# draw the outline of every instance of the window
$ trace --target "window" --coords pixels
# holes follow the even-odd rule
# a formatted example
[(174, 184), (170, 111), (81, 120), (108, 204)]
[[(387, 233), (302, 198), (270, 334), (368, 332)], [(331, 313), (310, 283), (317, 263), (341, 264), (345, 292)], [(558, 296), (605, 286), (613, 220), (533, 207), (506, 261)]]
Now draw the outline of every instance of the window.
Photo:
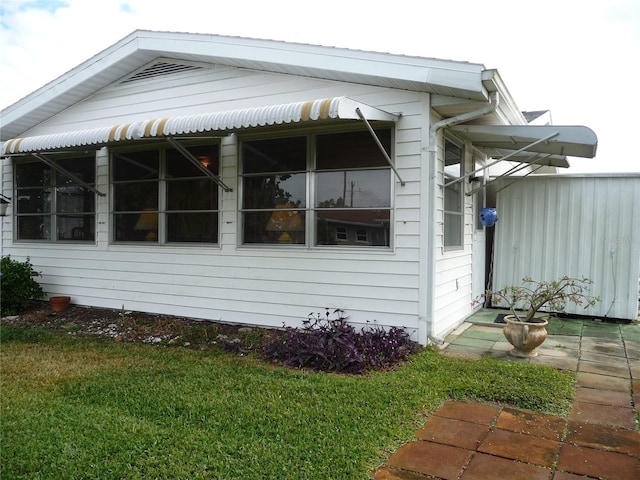
[[(463, 182), (458, 182), (444, 188), (444, 247), (450, 249), (457, 249), (463, 247), (464, 212), (464, 199)], [(463, 152), (462, 148), (445, 138), (445, 150), (444, 183), (459, 178), (463, 175)]]
[(341, 241), (346, 241), (348, 240), (346, 227), (341, 226), (337, 226), (336, 229), (336, 240)]
[[(317, 245), (347, 244), (352, 245), (389, 246), (389, 234), (391, 210), (391, 169), (369, 133), (365, 132), (317, 135), (315, 186), (315, 240)], [(387, 152), (390, 152), (391, 137), (389, 129), (377, 133)], [(337, 227), (342, 227), (346, 232), (347, 241), (338, 239)]]
[[(391, 169), (368, 131), (341, 133), (331, 133), (273, 139), (244, 141), (241, 148), (242, 162), (242, 208), (243, 240), (244, 244), (268, 244), (390, 246), (391, 196)], [(391, 146), (391, 131), (386, 129), (377, 133), (388, 152)]]
[[(218, 188), (215, 182), (175, 149), (168, 148), (119, 152), (114, 152), (112, 158), (113, 208), (113, 239), (117, 242), (149, 242), (158, 244), (177, 243), (218, 243)], [(219, 168), (219, 149), (217, 145), (201, 145), (187, 147), (190, 153), (199, 160), (202, 166), (217, 176)]]
[(297, 137), (242, 142), (243, 177), (243, 233), (244, 243), (282, 243), (305, 244), (305, 226), (307, 158), (307, 138)]
[[(16, 239), (21, 240), (66, 241), (95, 241), (95, 193), (75, 183), (69, 178), (40, 161), (15, 163), (16, 205)], [(60, 167), (90, 185), (95, 185), (95, 156), (64, 158), (54, 160)]]

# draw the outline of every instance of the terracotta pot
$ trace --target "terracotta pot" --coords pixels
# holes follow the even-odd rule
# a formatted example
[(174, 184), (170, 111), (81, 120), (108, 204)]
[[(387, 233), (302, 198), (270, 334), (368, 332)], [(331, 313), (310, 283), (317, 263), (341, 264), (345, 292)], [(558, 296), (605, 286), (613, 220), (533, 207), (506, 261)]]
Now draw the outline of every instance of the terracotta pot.
[(521, 322), (517, 320), (515, 316), (511, 315), (505, 317), (506, 326), (503, 329), (503, 334), (509, 342), (514, 348), (508, 353), (513, 356), (525, 358), (536, 357), (539, 353), (535, 349), (543, 343), (547, 336), (546, 326), (548, 325), (548, 320), (540, 318), (535, 318), (530, 322)]
[(53, 311), (59, 312), (63, 311), (67, 309), (70, 303), (70, 296), (54, 296), (49, 299)]

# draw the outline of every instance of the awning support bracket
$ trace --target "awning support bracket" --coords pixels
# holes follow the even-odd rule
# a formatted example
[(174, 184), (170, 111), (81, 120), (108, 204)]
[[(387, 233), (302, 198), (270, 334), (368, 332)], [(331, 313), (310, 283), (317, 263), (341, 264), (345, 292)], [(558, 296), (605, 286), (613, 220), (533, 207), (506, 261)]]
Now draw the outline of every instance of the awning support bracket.
[(202, 172), (212, 180), (226, 192), (231, 192), (234, 190), (229, 187), (222, 181), (220, 177), (216, 175), (204, 167), (192, 153), (175, 139), (176, 138), (170, 136), (166, 136), (165, 139), (175, 148), (187, 159)]
[(479, 172), (492, 166), (499, 162), (507, 160), (510, 158), (526, 151), (530, 148), (540, 143), (542, 143), (558, 135), (561, 132), (556, 132), (543, 138), (539, 139), (524, 147), (518, 150), (512, 152), (491, 163), (480, 168), (472, 172), (468, 173), (463, 176), (459, 177), (444, 184), (444, 188), (454, 184), (462, 181), (469, 177), (474, 176)]
[[(466, 196), (470, 196), (481, 190), (491, 184), (503, 178), (509, 177), (511, 173), (515, 173), (530, 165), (531, 164), (525, 163), (524, 164), (520, 164), (514, 167), (504, 174), (499, 176), (492, 180), (487, 182), (483, 185), (465, 194)], [(530, 175), (546, 165), (537, 165), (534, 169), (524, 175), (520, 176), (514, 177), (514, 181), (503, 187), (499, 189), (494, 193), (496, 193), (520, 181)]]
[(35, 153), (31, 153), (31, 155), (44, 163), (62, 175), (70, 179), (75, 183), (88, 190), (93, 192), (102, 197), (105, 197), (106, 195), (98, 190), (93, 186), (85, 182), (65, 169), (46, 157), (41, 154)]
[(355, 110), (359, 117), (365, 124), (371, 135), (393, 171), (399, 181), (401, 186), (405, 186), (405, 182), (400, 176), (398, 171), (389, 155), (386, 151), (380, 140), (373, 129), (369, 121), (365, 117), (358, 106)]

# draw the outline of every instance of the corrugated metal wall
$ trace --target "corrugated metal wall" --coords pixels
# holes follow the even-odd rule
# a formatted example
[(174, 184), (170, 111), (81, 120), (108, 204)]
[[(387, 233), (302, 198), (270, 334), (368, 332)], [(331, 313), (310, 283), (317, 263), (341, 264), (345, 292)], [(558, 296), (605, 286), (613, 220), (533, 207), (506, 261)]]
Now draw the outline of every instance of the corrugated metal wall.
[(497, 224), (493, 257), (493, 288), (519, 283), (523, 277), (550, 280), (565, 275), (577, 277), (585, 276), (593, 280), (592, 295), (601, 297), (601, 302), (594, 308), (586, 311), (577, 305), (566, 308), (568, 313), (593, 315), (603, 317), (634, 320), (638, 315), (638, 283), (640, 275), (640, 174), (622, 175), (546, 176), (525, 178), (519, 181), (505, 180), (498, 188), (511, 184), (498, 192), (496, 206), (500, 218)]

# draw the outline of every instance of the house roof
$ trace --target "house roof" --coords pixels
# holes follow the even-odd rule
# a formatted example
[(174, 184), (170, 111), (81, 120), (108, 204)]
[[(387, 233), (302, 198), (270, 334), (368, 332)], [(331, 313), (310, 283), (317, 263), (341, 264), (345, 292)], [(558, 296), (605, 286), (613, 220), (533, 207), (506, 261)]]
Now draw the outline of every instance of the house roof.
[[(164, 128), (158, 135), (170, 135), (193, 131), (218, 131), (236, 128), (220, 119), (228, 114), (244, 128), (242, 110), (146, 120), (122, 125), (105, 125), (100, 128), (39, 136), (29, 136), (27, 132), (34, 127), (110, 85), (150, 75), (168, 68), (187, 68), (191, 65), (218, 64), (241, 68), (384, 87), (432, 94), (431, 107), (444, 118), (467, 114), (487, 106), (489, 97), (500, 99), (496, 109), (472, 122), (478, 128), (485, 126), (511, 126), (527, 130), (476, 130), (452, 128), (481, 148), (516, 150), (538, 152), (530, 147), (543, 143), (550, 146), (542, 153), (564, 157), (571, 151), (566, 147), (586, 137), (588, 145), (577, 155), (590, 156), (595, 155), (596, 135), (586, 128), (562, 142), (546, 140), (538, 130), (534, 131), (516, 105), (497, 71), (480, 64), (276, 41), (214, 35), (137, 30), (110, 47), (0, 112), (2, 154), (33, 152), (70, 146), (94, 145), (156, 135), (158, 125)], [(257, 125), (319, 120), (300, 116), (303, 106), (290, 104), (251, 108), (251, 115), (257, 116)], [(349, 106), (351, 119), (356, 106), (389, 120), (395, 115), (340, 97), (332, 99), (319, 99), (314, 102), (335, 101), (338, 107)], [(565, 158), (551, 159), (551, 164), (566, 165)], [(300, 118), (288, 117), (291, 107)], [(326, 118), (346, 118), (343, 112)], [(490, 136), (494, 143), (482, 145)], [(190, 125), (187, 130), (181, 129), (185, 121)], [(161, 59), (170, 59), (176, 63), (166, 63)], [(511, 138), (515, 131), (518, 143)]]
[(524, 111), (523, 114), (528, 123), (530, 123), (545, 114), (549, 112), (548, 110), (540, 110), (536, 111)]
[[(511, 99), (495, 70), (486, 70), (482, 64), (453, 61), (276, 41), (214, 35), (137, 30), (110, 47), (0, 112), (2, 123), (0, 140), (4, 141), (17, 136), (107, 86), (124, 79), (159, 58), (168, 58), (189, 62), (205, 62), (278, 73), (289, 74), (431, 93), (441, 100), (434, 102), (434, 106), (444, 117), (461, 108), (477, 108), (473, 105), (486, 102), (489, 92), (500, 89), (503, 99)], [(517, 117), (515, 105), (512, 101), (511, 116)], [(450, 99), (463, 100), (464, 106)]]

